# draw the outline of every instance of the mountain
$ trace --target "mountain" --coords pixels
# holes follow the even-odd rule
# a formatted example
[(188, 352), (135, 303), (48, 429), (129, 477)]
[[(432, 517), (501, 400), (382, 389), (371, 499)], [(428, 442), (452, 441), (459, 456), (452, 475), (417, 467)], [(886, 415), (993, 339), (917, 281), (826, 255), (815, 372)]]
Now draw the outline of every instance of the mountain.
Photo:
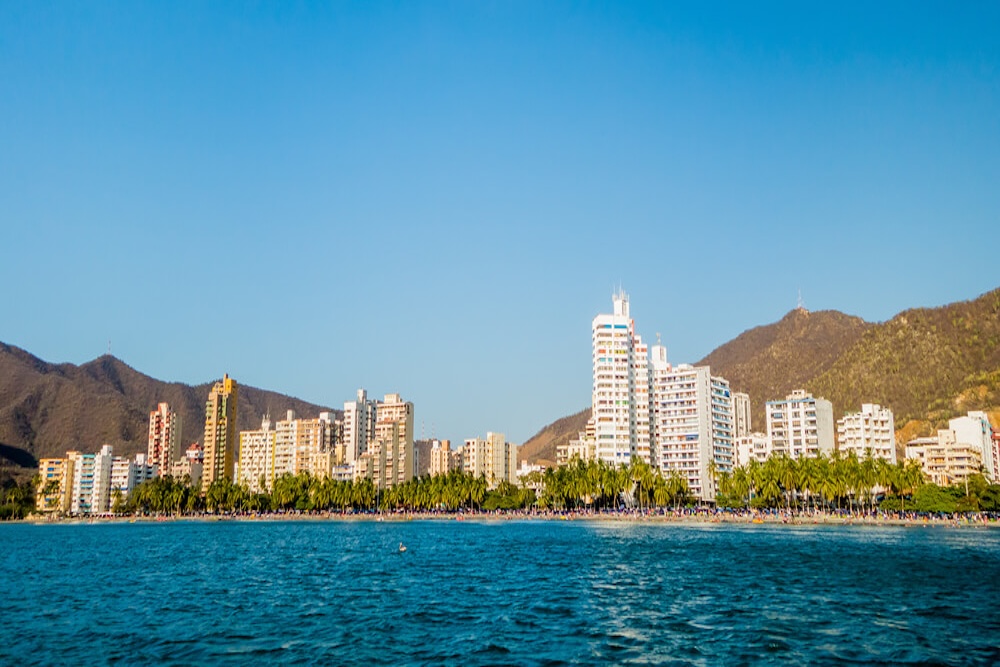
[(887, 322), (871, 328), (827, 369), (806, 384), (810, 390), (831, 400), (838, 414), (844, 409), (856, 409), (863, 402), (878, 402), (893, 408), (898, 427), (911, 420), (941, 423), (970, 409), (992, 409), (1000, 406), (996, 399), (997, 383), (1000, 372), (1000, 288), (969, 301), (959, 302), (936, 308), (923, 308), (904, 311)]
[(764, 401), (783, 398), (794, 389), (806, 387), (811, 380), (831, 368), (837, 360), (875, 326), (859, 318), (834, 311), (811, 312), (797, 307), (776, 323), (754, 328), (741, 334), (731, 341), (719, 347), (694, 365), (711, 367), (714, 375), (720, 375), (728, 380), (733, 390), (748, 393), (751, 400), (751, 421), (756, 430), (764, 430)]
[[(1000, 426), (1000, 288), (972, 300), (939, 307), (906, 310), (884, 323), (873, 323), (835, 311), (810, 312), (801, 308), (794, 309), (777, 322), (747, 330), (693, 365), (711, 365), (713, 373), (729, 379), (732, 389), (750, 394), (753, 430), (765, 431), (764, 402), (783, 398), (794, 389), (802, 388), (832, 401), (836, 418), (868, 401), (890, 407), (895, 412), (898, 440), (928, 434), (945, 425), (948, 419), (971, 410), (986, 410)], [(577, 435), (589, 417), (589, 409), (546, 425), (522, 447), (520, 458), (533, 462), (555, 460), (555, 446)]]
[[(113, 445), (117, 454), (130, 456), (146, 449), (149, 412), (160, 402), (168, 402), (182, 417), (182, 441), (185, 445), (203, 440), (205, 402), (213, 382), (193, 386), (156, 380), (133, 369), (119, 359), (106, 355), (82, 365), (48, 363), (16, 347), (0, 343), (0, 460), (22, 465), (44, 457), (64, 456), (67, 450), (96, 451), (104, 443)], [(261, 417), (267, 410), (276, 419), (283, 418), (286, 410), (293, 409), (301, 416), (315, 416), (326, 408), (277, 393), (239, 384), (238, 411), (238, 429), (245, 430), (259, 428)]]
[(576, 437), (580, 431), (584, 430), (591, 413), (591, 409), (587, 408), (577, 413), (560, 419), (544, 427), (519, 448), (518, 459), (536, 463), (542, 463), (551, 465), (555, 463), (557, 447)]

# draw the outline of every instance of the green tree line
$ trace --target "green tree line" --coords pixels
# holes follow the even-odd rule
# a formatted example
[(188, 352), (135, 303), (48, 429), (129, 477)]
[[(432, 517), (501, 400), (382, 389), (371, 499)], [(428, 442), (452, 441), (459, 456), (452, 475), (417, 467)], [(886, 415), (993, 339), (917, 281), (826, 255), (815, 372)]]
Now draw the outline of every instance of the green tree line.
[(981, 474), (970, 476), (967, 490), (965, 484), (943, 487), (926, 482), (919, 462), (914, 460), (893, 464), (883, 459), (867, 456), (860, 458), (853, 453), (845, 455), (836, 452), (832, 455), (795, 459), (784, 456), (773, 456), (762, 462), (756, 460), (731, 472), (716, 474), (719, 492), (717, 506), (735, 508), (771, 508), (875, 511), (873, 510), (931, 512), (1000, 511), (1000, 485), (989, 485)]

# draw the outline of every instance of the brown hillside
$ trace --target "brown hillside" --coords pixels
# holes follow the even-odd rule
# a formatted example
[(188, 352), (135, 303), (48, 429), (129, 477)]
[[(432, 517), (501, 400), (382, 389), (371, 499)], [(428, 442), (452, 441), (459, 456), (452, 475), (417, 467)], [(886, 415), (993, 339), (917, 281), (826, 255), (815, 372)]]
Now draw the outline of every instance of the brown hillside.
[[(1000, 288), (972, 300), (935, 308), (909, 309), (885, 323), (872, 324), (836, 311), (809, 312), (802, 309), (793, 310), (778, 322), (749, 330), (715, 350), (695, 365), (710, 365), (715, 373), (728, 379), (734, 390), (747, 392), (751, 396), (753, 429), (765, 431), (764, 402), (783, 397), (793, 389), (804, 388), (833, 402), (836, 416), (859, 409), (863, 402), (876, 402), (894, 409), (900, 442), (919, 435), (928, 435), (947, 425), (947, 420), (970, 410), (986, 410), (997, 427), (1000, 422)], [(555, 445), (568, 440), (584, 427), (589, 410), (551, 423), (525, 444), (520, 457), (530, 461), (555, 458)]]
[(937, 423), (972, 409), (990, 409), (997, 406), (997, 372), (1000, 368), (1000, 288), (971, 301), (954, 303), (938, 308), (923, 308), (904, 311), (887, 322), (871, 328), (832, 365), (807, 384), (810, 390), (831, 400), (838, 415), (848, 410), (855, 410), (864, 402), (877, 402), (892, 408), (900, 425), (911, 419), (929, 419)]
[(556, 460), (556, 450), (559, 445), (567, 443), (570, 439), (575, 438), (579, 432), (584, 430), (592, 410), (588, 408), (574, 414), (560, 419), (544, 427), (535, 435), (521, 446), (518, 456), (519, 460), (552, 465)]
[[(116, 358), (106, 355), (83, 365), (47, 363), (18, 348), (0, 343), (0, 445), (7, 459), (25, 460), (19, 450), (35, 458), (64, 455), (67, 450), (95, 451), (104, 443), (114, 445), (117, 454), (130, 455), (145, 450), (149, 413), (160, 402), (168, 402), (183, 418), (183, 442), (200, 442), (203, 436), (205, 400), (212, 383), (195, 386), (158, 381), (135, 370)], [(269, 410), (273, 417), (281, 418), (287, 409), (295, 409), (300, 415), (313, 416), (325, 408), (276, 393), (241, 385), (238, 406), (239, 429), (258, 428), (262, 413)]]
[(831, 367), (843, 353), (856, 343), (874, 326), (859, 318), (834, 311), (810, 312), (804, 309), (794, 309), (778, 322), (749, 330), (715, 350), (695, 365), (710, 365), (713, 373), (726, 378), (734, 390), (749, 393), (752, 410), (751, 419), (754, 430), (765, 430), (764, 402), (783, 398), (794, 389), (806, 387), (810, 381)]

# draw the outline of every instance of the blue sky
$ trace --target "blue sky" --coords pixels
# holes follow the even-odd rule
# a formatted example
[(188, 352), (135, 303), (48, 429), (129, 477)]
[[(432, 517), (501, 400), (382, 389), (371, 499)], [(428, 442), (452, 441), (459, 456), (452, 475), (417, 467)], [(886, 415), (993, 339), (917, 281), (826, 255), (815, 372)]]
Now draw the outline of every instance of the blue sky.
[(105, 353), (110, 338), (115, 356), (155, 378), (199, 384), (228, 373), (240, 381), (339, 408), (361, 386), (376, 395), (397, 391), (415, 403), (418, 434), (460, 440), (499, 430), (521, 443), (545, 424), (590, 403), (590, 323), (620, 284), (629, 293), (638, 331), (651, 342), (659, 332), (673, 362), (694, 362), (748, 328), (777, 320), (795, 305), (799, 288), (810, 310), (835, 309), (879, 322), (904, 309), (968, 299), (1000, 285), (996, 246), (1000, 215), (1000, 6), (996, 3), (569, 3), (543, 2), (267, 3), (7, 2), (0, 4), (0, 281), (5, 293), (0, 339), (51, 361), (82, 363)]

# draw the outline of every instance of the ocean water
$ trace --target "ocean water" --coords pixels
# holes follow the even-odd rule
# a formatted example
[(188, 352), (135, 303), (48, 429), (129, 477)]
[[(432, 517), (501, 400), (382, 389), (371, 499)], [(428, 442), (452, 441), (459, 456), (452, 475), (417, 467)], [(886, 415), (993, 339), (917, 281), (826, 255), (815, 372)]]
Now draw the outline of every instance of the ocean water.
[(125, 665), (337, 665), (350, 664), (509, 665), (614, 664), (725, 665), (787, 664), (1000, 665), (1000, 530), (980, 528), (693, 525), (549, 521), (437, 521), (193, 522), (0, 526), (0, 615), (5, 630), (0, 655), (2, 665), (120, 664)]

